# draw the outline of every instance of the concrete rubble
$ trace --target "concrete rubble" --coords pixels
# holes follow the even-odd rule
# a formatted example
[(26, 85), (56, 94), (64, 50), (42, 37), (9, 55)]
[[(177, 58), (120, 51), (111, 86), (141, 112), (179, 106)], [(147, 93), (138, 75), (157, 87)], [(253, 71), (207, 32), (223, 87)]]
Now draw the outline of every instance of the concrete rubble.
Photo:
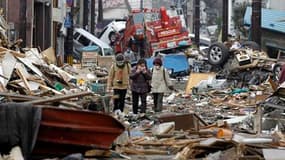
[[(112, 57), (103, 64), (100, 56), (96, 57), (101, 64), (95, 63), (90, 67), (81, 67), (82, 64), (57, 66), (55, 53), (52, 48), (40, 52), (35, 48), (23, 48), (21, 52), (13, 50), (14, 45), (7, 45), (7, 42), (1, 41), (0, 54), (0, 77), (1, 85), (0, 89), (1, 103), (8, 102), (16, 102), (67, 108), (78, 110), (91, 110), (111, 114), (123, 123), (127, 129), (114, 143), (114, 147), (109, 150), (90, 150), (85, 153), (85, 157), (115, 157), (119, 159), (134, 159), (139, 158), (154, 159), (158, 156), (163, 159), (175, 159), (179, 160), (204, 158), (208, 160), (237, 159), (260, 159), (277, 160), (285, 155), (284, 118), (284, 96), (285, 86), (284, 82), (277, 90), (272, 83), (270, 76), (260, 77), (263, 73), (249, 71), (250, 66), (239, 68), (234, 73), (228, 70), (221, 73), (216, 72), (192, 73), (187, 77), (173, 80), (177, 91), (164, 96), (164, 110), (160, 113), (153, 113), (152, 108), (152, 97), (148, 96), (148, 104), (147, 113), (135, 115), (131, 113), (131, 94), (127, 94), (126, 109), (125, 113), (112, 113), (112, 100), (115, 96), (105, 91), (108, 70), (103, 66), (109, 66), (112, 61)], [(265, 66), (265, 58), (255, 58), (255, 68), (261, 68)], [(239, 81), (241, 71), (245, 68), (243, 75), (244, 81)], [(5, 26), (0, 25), (0, 34), (4, 31)], [(82, 159), (83, 155), (76, 155), (77, 159)], [(260, 79), (258, 81), (254, 80), (257, 75)], [(201, 68), (200, 71), (209, 69)], [(92, 94), (86, 94), (87, 90)]]

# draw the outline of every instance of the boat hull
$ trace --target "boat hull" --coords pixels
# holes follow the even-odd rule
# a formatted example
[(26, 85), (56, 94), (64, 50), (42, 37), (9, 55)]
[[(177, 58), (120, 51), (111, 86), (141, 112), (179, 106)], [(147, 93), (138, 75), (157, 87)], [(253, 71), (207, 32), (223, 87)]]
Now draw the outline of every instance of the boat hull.
[(114, 141), (126, 128), (117, 120), (111, 116), (106, 114), (88, 111), (83, 111), (73, 110), (54, 108), (43, 108), (42, 113), (42, 118), (36, 144), (34, 150), (34, 154), (60, 154), (65, 155), (71, 153), (76, 153), (83, 152), (89, 149), (95, 148), (100, 149), (109, 149)]

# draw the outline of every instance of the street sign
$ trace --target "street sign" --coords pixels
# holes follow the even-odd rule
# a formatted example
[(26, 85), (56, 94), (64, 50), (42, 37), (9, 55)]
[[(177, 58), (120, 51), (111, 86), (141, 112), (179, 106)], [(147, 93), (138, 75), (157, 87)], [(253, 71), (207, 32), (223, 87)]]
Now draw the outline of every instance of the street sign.
[(67, 14), (64, 22), (64, 27), (67, 28), (71, 28), (72, 24), (72, 20), (70, 14)]

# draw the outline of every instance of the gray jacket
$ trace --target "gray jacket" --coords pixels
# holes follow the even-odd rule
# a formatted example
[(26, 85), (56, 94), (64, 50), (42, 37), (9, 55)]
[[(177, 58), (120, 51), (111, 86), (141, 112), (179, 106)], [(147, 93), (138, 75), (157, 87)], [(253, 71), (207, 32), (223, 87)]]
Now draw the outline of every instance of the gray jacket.
[(151, 84), (152, 88), (152, 93), (161, 93), (170, 92), (169, 88), (167, 87), (172, 86), (173, 86), (173, 85), (170, 78), (169, 74), (163, 66), (161, 66), (160, 70), (158, 70), (154, 68), (152, 74), (152, 80)]

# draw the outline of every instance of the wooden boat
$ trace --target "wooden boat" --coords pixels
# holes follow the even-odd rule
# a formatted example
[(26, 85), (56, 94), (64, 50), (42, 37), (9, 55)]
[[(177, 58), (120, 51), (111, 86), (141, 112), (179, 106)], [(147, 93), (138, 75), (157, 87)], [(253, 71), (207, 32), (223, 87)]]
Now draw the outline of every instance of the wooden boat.
[(109, 149), (116, 138), (123, 132), (124, 132), (125, 128), (120, 122), (111, 116), (106, 114), (88, 111), (84, 111), (72, 110), (56, 108), (42, 108), (42, 118), (37, 139), (36, 144), (34, 148), (33, 155), (64, 155), (72, 153), (84, 153), (86, 150), (95, 148), (98, 149)]

